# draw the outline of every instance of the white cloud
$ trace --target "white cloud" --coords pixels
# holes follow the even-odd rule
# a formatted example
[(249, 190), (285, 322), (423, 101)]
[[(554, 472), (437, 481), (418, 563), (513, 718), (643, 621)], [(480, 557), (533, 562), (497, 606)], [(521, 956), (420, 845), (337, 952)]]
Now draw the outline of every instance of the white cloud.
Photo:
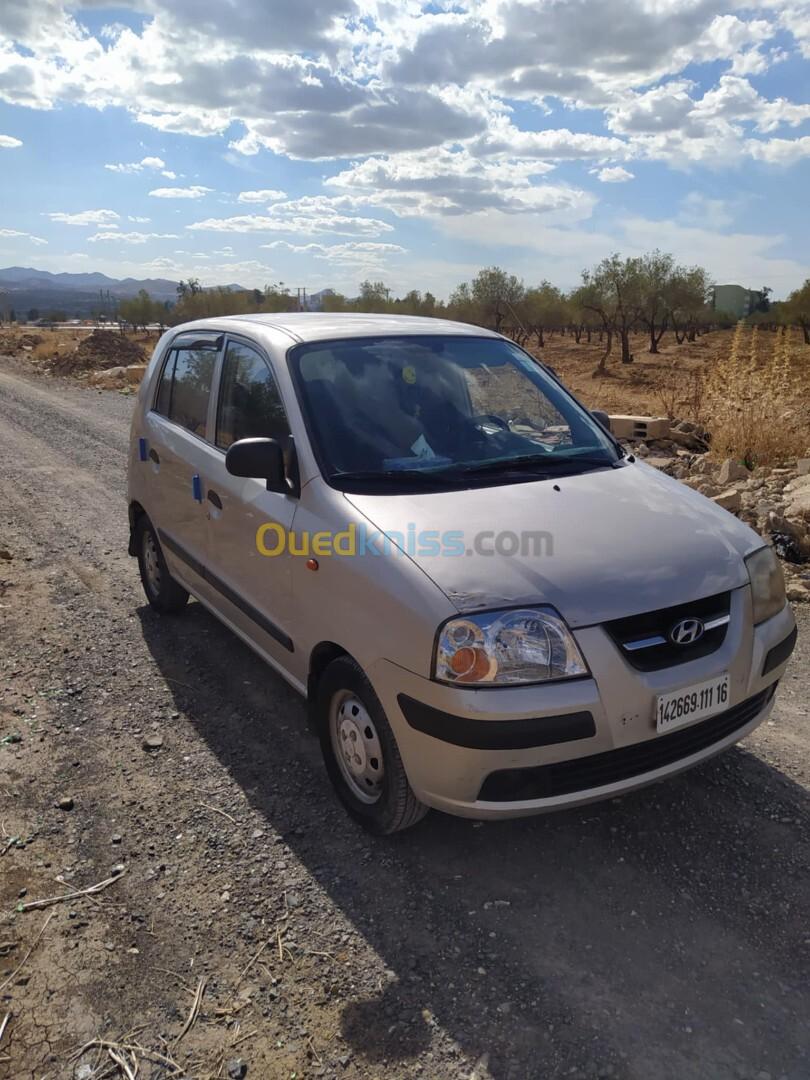
[(21, 147), (23, 144), (21, 140), (11, 136), (5, 135), (0, 135), (0, 148), (8, 149)]
[(164, 187), (151, 190), (148, 194), (153, 197), (168, 199), (195, 199), (202, 198), (214, 189), (199, 185), (193, 185), (186, 187)]
[(317, 243), (299, 245), (280, 240), (260, 246), (272, 250), (283, 250), (292, 254), (305, 255), (332, 263), (359, 264), (363, 266), (381, 267), (388, 256), (406, 254), (406, 249), (396, 244), (371, 242), (349, 242), (341, 244), (325, 245)]
[(598, 180), (604, 183), (620, 183), (629, 181), (635, 178), (635, 174), (619, 166), (604, 167), (599, 170), (595, 170)]
[(119, 241), (130, 244), (140, 244), (156, 240), (165, 239), (179, 239), (178, 234), (164, 233), (143, 233), (136, 231), (125, 232), (118, 230), (112, 231), (102, 231), (88, 238), (88, 242), (107, 241)]
[(691, 191), (681, 201), (678, 216), (678, 221), (688, 225), (711, 230), (724, 229), (733, 223), (735, 216), (731, 209), (728, 199), (713, 198), (700, 191)]
[(187, 225), (188, 229), (222, 232), (257, 233), (268, 232), (288, 232), (300, 235), (334, 234), (338, 235), (374, 237), (393, 230), (393, 226), (381, 220), (343, 213), (343, 200), (320, 196), (301, 198), (271, 205), (265, 215), (241, 215), (222, 219), (210, 218)]
[(55, 222), (74, 226), (103, 225), (109, 228), (114, 227), (110, 223), (119, 220), (120, 216), (117, 212), (107, 209), (98, 209), (72, 213), (68, 212), (50, 212), (45, 215)]
[(249, 203), (247, 204), (277, 202), (286, 198), (285, 192), (273, 189), (262, 189), (258, 190), (243, 191), (238, 194), (237, 199), (238, 203)]
[(129, 215), (127, 219), (130, 223), (143, 224), (150, 222), (151, 219), (149, 217)]
[(369, 158), (328, 179), (327, 185), (346, 193), (342, 197), (346, 205), (367, 205), (383, 207), (398, 216), (451, 215), (492, 208), (507, 212), (544, 211), (569, 211), (573, 218), (589, 214), (593, 199), (586, 192), (560, 184), (537, 183), (537, 180), (553, 168), (549, 163), (497, 154), (490, 159), (480, 157), (467, 148), (451, 150), (443, 148), (438, 150)]
[(790, 166), (805, 158), (810, 157), (810, 136), (803, 136), (796, 139), (774, 138), (766, 140), (750, 140), (746, 145), (747, 150), (752, 158), (770, 164), (785, 166)]
[(617, 158), (623, 158), (629, 154), (628, 144), (621, 139), (588, 133), (575, 133), (565, 128), (536, 131), (517, 130), (505, 117), (495, 117), (492, 121), (486, 134), (474, 143), (475, 150), (483, 154), (505, 153), (517, 157), (534, 157), (546, 160), (563, 160)]
[(176, 174), (172, 171), (167, 169), (164, 161), (160, 157), (146, 156), (137, 162), (108, 164), (105, 164), (104, 168), (115, 173), (134, 174), (142, 172), (146, 170), (157, 171), (163, 176), (168, 179), (176, 179)]
[(46, 245), (48, 241), (44, 239), (26, 232), (8, 228), (0, 228), (0, 238), (24, 239), (29, 243), (36, 245)]
[[(497, 246), (500, 262), (531, 280), (541, 275), (568, 289), (578, 284), (582, 268), (594, 264), (608, 252), (617, 250), (629, 255), (638, 255), (656, 248), (672, 253), (680, 263), (704, 266), (715, 280), (738, 280), (755, 285), (766, 284), (772, 286), (778, 298), (810, 276), (810, 260), (787, 257), (782, 254), (787, 238), (779, 233), (764, 235), (751, 232), (727, 232), (728, 219), (721, 214), (713, 226), (704, 221), (698, 225), (670, 219), (654, 220), (632, 215), (613, 221), (610, 231), (550, 226), (541, 215), (506, 215), (497, 211), (487, 211), (472, 215), (441, 218), (440, 230), (452, 241), (472, 240)], [(542, 272), (538, 271), (538, 259), (542, 259)]]
[[(156, 130), (215, 139), (232, 167), (237, 162), (257, 188), (220, 197), (247, 213), (197, 220), (192, 229), (285, 237), (286, 251), (329, 264), (308, 242), (331, 234), (350, 242), (326, 244), (335, 260), (377, 258), (429, 277), (431, 258), (352, 249), (350, 245), (390, 237), (396, 218), (412, 231), (415, 218), (441, 236), (490, 247), (495, 262), (504, 244), (528, 258), (541, 238), (560, 267), (580, 265), (599, 242), (614, 250), (629, 240), (615, 222), (607, 234), (583, 227), (606, 184), (627, 180), (638, 170), (638, 186), (657, 181), (655, 168), (634, 169), (637, 160), (684, 171), (696, 190), (709, 170), (747, 166), (744, 183), (753, 185), (810, 157), (810, 109), (795, 68), (798, 54), (810, 59), (810, 0), (529, 0), (385, 0), (305, 0), (297, 6), (249, 0), (225, 6), (214, 0), (133, 0), (132, 26), (82, 23), (82, 10), (99, 8), (99, 0), (8, 0), (0, 5), (0, 101), (33, 109), (119, 109)], [(265, 151), (289, 158), (338, 162), (323, 169), (322, 194), (292, 199), (279, 190), (258, 188), (262, 178), (277, 175)], [(735, 173), (727, 172), (730, 198), (685, 202), (669, 211), (676, 227), (718, 233), (731, 213)], [(107, 164), (107, 172), (175, 181), (162, 155)], [(53, 214), (52, 222), (99, 227), (97, 235), (114, 233), (120, 216), (111, 210)], [(152, 197), (192, 201), (211, 194), (194, 173), (169, 187), (154, 187)], [(782, 97), (768, 98), (762, 76), (789, 56)], [(579, 187), (569, 162), (582, 162), (590, 174)], [(433, 256), (448, 274), (459, 264)], [(20, 143), (12, 136), (0, 136), (0, 148)], [(147, 241), (123, 240), (130, 247), (148, 249)]]

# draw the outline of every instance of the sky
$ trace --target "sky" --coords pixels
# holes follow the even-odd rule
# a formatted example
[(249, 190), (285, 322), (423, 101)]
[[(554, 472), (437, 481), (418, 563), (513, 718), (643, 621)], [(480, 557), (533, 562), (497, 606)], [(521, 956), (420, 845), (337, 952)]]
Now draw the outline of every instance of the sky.
[(414, 287), (443, 297), (483, 266), (499, 265), (533, 285), (546, 278), (564, 289), (577, 285), (582, 270), (614, 251), (631, 256), (660, 247), (684, 263), (704, 265), (716, 281), (771, 288), (778, 299), (810, 277), (810, 0), (430, 0), (136, 0), (110, 7), (102, 0), (1, 0), (0, 16), (0, 264), (138, 277), (199, 278), (201, 282), (336, 289), (354, 296), (362, 279), (382, 280), (398, 295)]

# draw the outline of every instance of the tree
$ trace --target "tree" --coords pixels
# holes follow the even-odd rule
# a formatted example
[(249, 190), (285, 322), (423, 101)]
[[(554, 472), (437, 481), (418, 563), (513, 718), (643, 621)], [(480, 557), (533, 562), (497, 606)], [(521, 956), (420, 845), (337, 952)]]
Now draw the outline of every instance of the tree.
[(384, 313), (389, 309), (390, 299), (390, 289), (381, 281), (373, 282), (366, 280), (361, 283), (357, 309), (359, 311), (371, 313)]
[(130, 323), (136, 329), (140, 326), (145, 332), (149, 324), (156, 322), (163, 324), (165, 313), (164, 305), (158, 301), (153, 300), (145, 289), (140, 289), (136, 297), (122, 300), (119, 306), (119, 317), (124, 321)]
[(189, 278), (188, 282), (181, 280), (176, 287), (178, 301), (182, 301), (189, 296), (194, 296), (202, 292), (202, 287), (198, 279), (194, 278)]
[(650, 339), (649, 353), (657, 354), (660, 340), (667, 328), (669, 315), (669, 292), (672, 282), (675, 266), (673, 257), (657, 250), (645, 255), (640, 259), (641, 285), (640, 299), (642, 316)]
[(479, 313), (472, 296), (469, 283), (465, 282), (455, 288), (449, 298), (447, 309), (449, 317), (463, 322), (476, 323), (480, 321)]
[(27, 315), (27, 322), (36, 322), (40, 317), (40, 313), (39, 309), (33, 307), (28, 310)]
[(499, 332), (506, 318), (515, 316), (515, 309), (524, 298), (525, 290), (523, 283), (514, 275), (508, 274), (499, 267), (489, 267), (479, 272), (470, 284), (470, 294), (473, 301), (478, 308), (484, 324)]
[(800, 288), (792, 292), (788, 297), (783, 306), (783, 317), (786, 322), (798, 324), (802, 328), (805, 344), (810, 344), (810, 278), (808, 278)]
[(539, 348), (545, 347), (545, 333), (551, 329), (563, 327), (567, 321), (568, 312), (565, 298), (558, 288), (544, 279), (540, 285), (526, 290), (520, 310), (528, 330), (536, 335)]
[(695, 339), (698, 324), (704, 318), (712, 287), (707, 272), (701, 267), (685, 267), (679, 266), (674, 270), (668, 289), (669, 314), (678, 345), (686, 339), (691, 341)]
[(611, 351), (614, 334), (619, 338), (621, 346), (621, 361), (629, 364), (633, 359), (630, 349), (629, 334), (643, 314), (642, 261), (636, 257), (623, 259), (617, 254), (613, 254), (589, 271), (582, 271), (583, 285), (576, 291), (575, 300), (580, 307), (595, 314), (602, 322), (606, 335), (606, 349), (597, 370), (604, 371), (607, 358)]

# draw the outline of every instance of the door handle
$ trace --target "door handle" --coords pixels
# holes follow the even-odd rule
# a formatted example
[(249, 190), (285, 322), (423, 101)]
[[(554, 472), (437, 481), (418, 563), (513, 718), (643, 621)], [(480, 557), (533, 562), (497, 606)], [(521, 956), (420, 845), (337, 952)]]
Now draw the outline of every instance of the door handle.
[(149, 449), (149, 458), (156, 464), (160, 464), (160, 459), (158, 453), (153, 449)]
[(209, 489), (207, 493), (207, 499), (211, 502), (213, 506), (220, 510), (221, 510), (223, 505), (221, 500), (219, 496), (216, 492), (211, 489)]

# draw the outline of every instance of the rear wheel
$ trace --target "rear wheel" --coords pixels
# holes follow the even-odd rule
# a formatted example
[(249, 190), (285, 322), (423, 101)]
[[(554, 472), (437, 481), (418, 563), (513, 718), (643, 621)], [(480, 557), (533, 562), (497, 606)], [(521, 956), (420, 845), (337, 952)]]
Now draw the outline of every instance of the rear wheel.
[(340, 799), (351, 815), (370, 831), (377, 834), (389, 834), (415, 825), (429, 809), (416, 798), (407, 779), (394, 735), (381, 704), (361, 668), (350, 657), (340, 657), (326, 668), (316, 688), (316, 713), (322, 751), (327, 771)]
[(184, 608), (189, 598), (189, 593), (170, 575), (156, 531), (146, 515), (142, 514), (136, 526), (135, 543), (141, 580), (149, 604), (156, 610), (163, 614), (177, 614)]

